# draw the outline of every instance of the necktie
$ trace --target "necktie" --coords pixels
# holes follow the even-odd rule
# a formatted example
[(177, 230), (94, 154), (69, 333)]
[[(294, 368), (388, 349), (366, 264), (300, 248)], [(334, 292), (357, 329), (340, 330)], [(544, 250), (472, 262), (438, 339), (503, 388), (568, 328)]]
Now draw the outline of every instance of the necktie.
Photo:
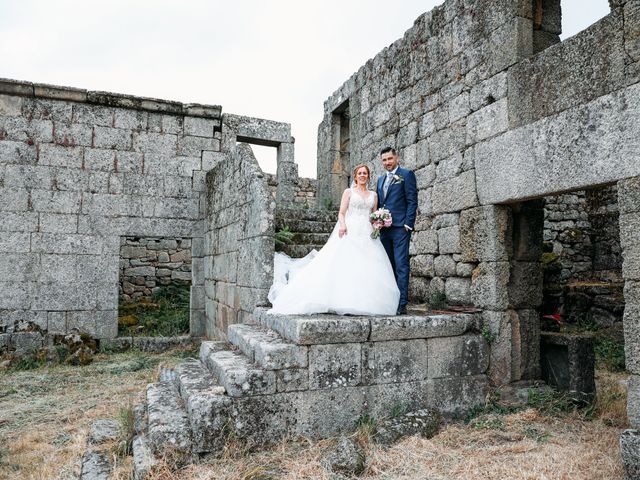
[(389, 186), (390, 186), (393, 175), (391, 172), (388, 172), (386, 176), (385, 183), (384, 181), (383, 187), (383, 191), (385, 198), (386, 198)]

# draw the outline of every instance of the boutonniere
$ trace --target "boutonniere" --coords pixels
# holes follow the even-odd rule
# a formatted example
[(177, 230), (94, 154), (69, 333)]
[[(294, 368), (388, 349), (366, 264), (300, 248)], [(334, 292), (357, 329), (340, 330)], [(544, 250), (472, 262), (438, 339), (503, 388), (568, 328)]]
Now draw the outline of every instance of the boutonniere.
[(394, 183), (401, 183), (405, 180), (404, 179), (401, 175), (395, 174), (394, 174), (392, 178)]

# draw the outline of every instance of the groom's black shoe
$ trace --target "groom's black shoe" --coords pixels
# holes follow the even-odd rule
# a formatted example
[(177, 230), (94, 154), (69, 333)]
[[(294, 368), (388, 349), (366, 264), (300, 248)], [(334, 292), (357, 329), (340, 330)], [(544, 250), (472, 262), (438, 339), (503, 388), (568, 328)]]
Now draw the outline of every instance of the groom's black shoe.
[(405, 315), (407, 314), (407, 310), (406, 306), (399, 306), (397, 310), (396, 315)]

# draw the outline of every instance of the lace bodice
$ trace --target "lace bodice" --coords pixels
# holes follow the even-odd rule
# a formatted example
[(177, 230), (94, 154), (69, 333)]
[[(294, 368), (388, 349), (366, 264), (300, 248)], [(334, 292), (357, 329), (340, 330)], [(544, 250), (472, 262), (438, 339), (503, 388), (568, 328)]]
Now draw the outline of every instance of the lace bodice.
[(370, 222), (370, 215), (375, 203), (375, 193), (369, 190), (366, 199), (363, 194), (351, 188), (350, 200), (345, 217), (346, 226), (350, 235), (370, 235), (372, 230)]

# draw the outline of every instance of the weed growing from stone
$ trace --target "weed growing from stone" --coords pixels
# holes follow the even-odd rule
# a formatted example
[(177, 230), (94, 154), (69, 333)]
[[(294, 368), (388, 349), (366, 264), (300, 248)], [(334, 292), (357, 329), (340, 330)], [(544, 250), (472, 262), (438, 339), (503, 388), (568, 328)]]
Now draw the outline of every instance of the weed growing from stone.
[(370, 436), (374, 434), (376, 430), (377, 426), (377, 422), (375, 418), (366, 413), (360, 416), (356, 422), (356, 429), (360, 432), (366, 436)]
[(624, 344), (614, 339), (599, 335), (595, 339), (594, 351), (596, 355), (596, 361), (603, 367), (610, 371), (617, 372), (625, 371), (625, 357)]
[(406, 405), (401, 402), (398, 402), (393, 405), (390, 415), (391, 418), (397, 418), (405, 413), (406, 413), (407, 409)]
[(441, 310), (447, 308), (447, 301), (446, 294), (442, 292), (434, 292), (430, 294), (427, 303), (430, 309), (435, 310)]
[(127, 406), (120, 409), (118, 413), (118, 417), (120, 425), (118, 441), (117, 442), (116, 453), (122, 457), (125, 457), (132, 454), (132, 444), (135, 433), (135, 425), (133, 408), (130, 400)]
[(274, 236), (275, 246), (276, 251), (280, 251), (286, 246), (292, 243), (293, 239), (294, 233), (290, 231), (289, 227), (285, 225), (276, 232)]
[(492, 344), (495, 341), (496, 337), (487, 326), (483, 326), (481, 333), (482, 337), (486, 340), (488, 344)]

